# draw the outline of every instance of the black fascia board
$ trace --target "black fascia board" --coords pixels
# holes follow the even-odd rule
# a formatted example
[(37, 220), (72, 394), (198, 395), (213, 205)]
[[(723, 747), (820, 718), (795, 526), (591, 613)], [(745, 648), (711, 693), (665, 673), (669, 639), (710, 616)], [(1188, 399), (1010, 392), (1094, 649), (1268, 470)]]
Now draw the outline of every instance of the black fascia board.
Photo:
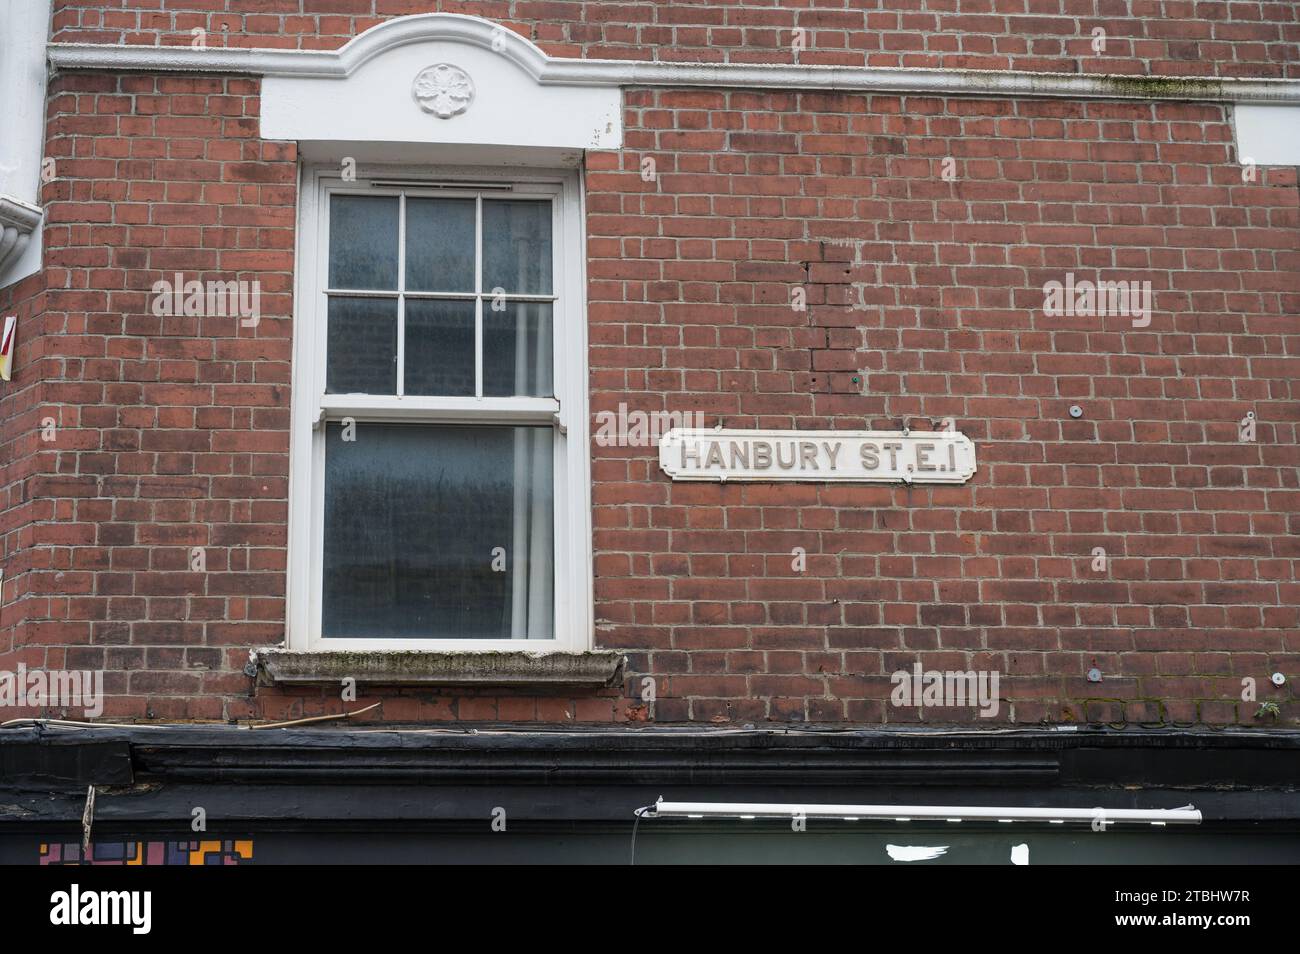
[(232, 726), (139, 726), (86, 729), (40, 726), (0, 730), (0, 787), (75, 788), (160, 782), (276, 784), (401, 784), (634, 785), (638, 784), (977, 787), (1126, 786), (1288, 790), (1300, 784), (1300, 732), (1288, 730), (1141, 728), (1013, 729), (1006, 730), (757, 728), (749, 729), (670, 727), (540, 729), (534, 726), (464, 725), (439, 729), (301, 728), (259, 730)]

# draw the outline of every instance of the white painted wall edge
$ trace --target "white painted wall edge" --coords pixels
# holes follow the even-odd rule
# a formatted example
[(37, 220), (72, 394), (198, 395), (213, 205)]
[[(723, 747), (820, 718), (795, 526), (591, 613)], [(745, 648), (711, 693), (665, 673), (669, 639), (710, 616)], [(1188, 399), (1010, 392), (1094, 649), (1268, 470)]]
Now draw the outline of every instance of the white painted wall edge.
[(5, 287), (41, 270), (42, 220), (39, 199), (44, 145), (46, 72), (44, 50), (49, 34), (51, 0), (27, 0), (21, 3), (0, 3), (0, 131), (0, 197), (8, 201), (0, 201), (0, 287)]
[(777, 89), (947, 95), (1256, 103), (1300, 103), (1300, 80), (1093, 75), (945, 69), (737, 64), (670, 63), (550, 57), (529, 40), (489, 20), (466, 15), (439, 13), (394, 18), (367, 30), (336, 51), (212, 48), (49, 43), (48, 58), (57, 69), (93, 69), (240, 73), (263, 76), (345, 78), (368, 60), (395, 47), (428, 40), (446, 40), (473, 44), (503, 55), (531, 74), (539, 84), (600, 87), (665, 86)]
[(1238, 163), (1252, 162), (1257, 165), (1300, 166), (1300, 106), (1258, 105), (1239, 105), (1234, 108), (1233, 122), (1237, 147)]

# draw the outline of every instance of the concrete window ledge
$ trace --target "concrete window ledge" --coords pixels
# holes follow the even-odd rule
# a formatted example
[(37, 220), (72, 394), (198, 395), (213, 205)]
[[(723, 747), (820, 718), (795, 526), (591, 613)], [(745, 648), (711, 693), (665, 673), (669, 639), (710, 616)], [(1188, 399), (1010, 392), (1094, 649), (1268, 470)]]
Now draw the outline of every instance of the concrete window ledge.
[(608, 651), (538, 653), (534, 652), (343, 651), (303, 652), (273, 649), (256, 652), (257, 684), (264, 686), (303, 685), (336, 685), (349, 676), (359, 684), (375, 686), (575, 688), (603, 688), (620, 683), (626, 659), (620, 652)]

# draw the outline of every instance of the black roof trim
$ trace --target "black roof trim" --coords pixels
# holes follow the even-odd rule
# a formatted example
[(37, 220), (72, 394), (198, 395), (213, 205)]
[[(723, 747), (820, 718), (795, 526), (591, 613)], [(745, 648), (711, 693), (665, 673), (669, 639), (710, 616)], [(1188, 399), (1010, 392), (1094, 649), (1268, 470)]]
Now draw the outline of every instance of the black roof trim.
[(1300, 784), (1300, 731), (1115, 728), (962, 730), (912, 728), (824, 729), (815, 727), (713, 728), (659, 726), (571, 728), (458, 724), (453, 727), (393, 729), (314, 727), (260, 730), (231, 725), (70, 728), (41, 726), (0, 730), (0, 786), (75, 786), (167, 782), (475, 784), (483, 782), (544, 785), (658, 783), (710, 784), (997, 786), (1124, 785), (1235, 788), (1290, 788)]

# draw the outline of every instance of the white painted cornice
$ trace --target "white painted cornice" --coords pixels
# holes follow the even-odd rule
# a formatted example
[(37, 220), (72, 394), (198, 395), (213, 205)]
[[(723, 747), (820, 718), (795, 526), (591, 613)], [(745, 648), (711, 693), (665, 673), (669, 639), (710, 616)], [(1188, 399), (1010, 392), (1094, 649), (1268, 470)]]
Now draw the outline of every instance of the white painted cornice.
[[(48, 44), (51, 64), (60, 69), (145, 69), (179, 71), (209, 71), (283, 77), (347, 78), (372, 58), (409, 44), (437, 40), (463, 43), (499, 53), (525, 70), (536, 82), (558, 82), (547, 78), (548, 64), (567, 60), (553, 60), (532, 42), (492, 21), (462, 14), (435, 13), (394, 18), (363, 32), (336, 51), (216, 48), (197, 49), (186, 46), (110, 46), (94, 44)], [(603, 82), (583, 85), (611, 85)]]
[(4, 272), (8, 265), (17, 260), (24, 252), (43, 216), (41, 208), (8, 195), (0, 195), (0, 273)]
[(458, 42), (486, 49), (508, 58), (541, 85), (604, 87), (689, 87), (861, 92), (1025, 98), (1030, 97), (1226, 102), (1268, 104), (1300, 104), (1300, 80), (1097, 75), (917, 68), (672, 63), (550, 57), (526, 38), (489, 20), (460, 14), (437, 13), (394, 18), (365, 31), (336, 51), (175, 47), (49, 43), (48, 58), (56, 69), (213, 72), (292, 78), (347, 78), (370, 59), (408, 44), (430, 41)]

